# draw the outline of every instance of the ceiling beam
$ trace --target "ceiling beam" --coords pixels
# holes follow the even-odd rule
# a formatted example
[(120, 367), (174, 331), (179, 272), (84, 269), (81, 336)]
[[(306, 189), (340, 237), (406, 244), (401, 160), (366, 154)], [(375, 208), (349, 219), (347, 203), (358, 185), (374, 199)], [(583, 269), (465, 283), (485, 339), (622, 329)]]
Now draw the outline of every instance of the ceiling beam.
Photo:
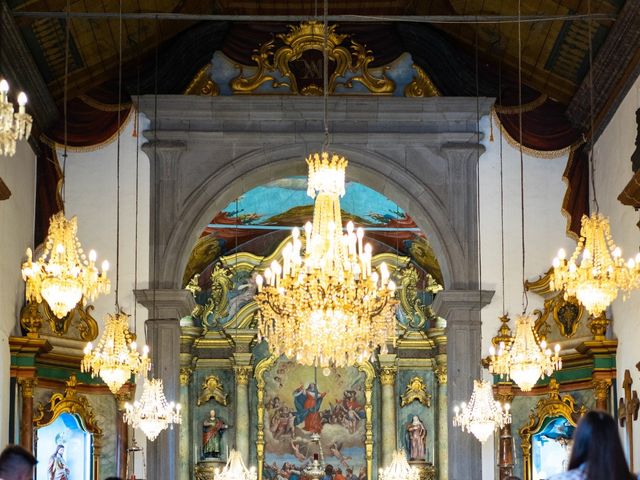
[[(615, 21), (616, 15), (605, 13), (595, 13), (590, 15), (586, 14), (556, 15), (524, 15), (520, 17), (512, 15), (429, 15), (423, 16), (415, 15), (393, 15), (389, 16), (367, 15), (328, 15), (327, 20), (333, 22), (405, 22), (439, 24), (482, 24), (547, 22), (562, 21)], [(13, 16), (18, 17), (51, 18), (64, 19), (68, 17), (75, 19), (111, 20), (120, 18), (125, 19), (146, 19), (182, 21), (224, 21), (247, 22), (296, 22), (313, 19), (308, 15), (232, 15), (210, 14), (189, 14), (166, 12), (126, 12), (121, 14), (117, 12), (52, 12), (14, 11)]]
[[(619, 13), (617, 20), (609, 32), (604, 43), (600, 48), (591, 66), (593, 81), (594, 138), (598, 138), (615, 112), (640, 73), (640, 5), (640, 1), (627, 1)], [(567, 108), (567, 116), (575, 126), (585, 132), (589, 132), (591, 120), (590, 107), (590, 94), (591, 88), (589, 75), (587, 73)]]

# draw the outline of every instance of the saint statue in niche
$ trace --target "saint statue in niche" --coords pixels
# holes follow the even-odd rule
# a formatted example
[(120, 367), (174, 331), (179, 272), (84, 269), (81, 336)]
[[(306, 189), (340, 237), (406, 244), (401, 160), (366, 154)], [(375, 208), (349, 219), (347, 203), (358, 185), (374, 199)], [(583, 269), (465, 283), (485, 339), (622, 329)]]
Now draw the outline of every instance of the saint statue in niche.
[(49, 480), (70, 480), (70, 470), (67, 465), (63, 457), (65, 448), (61, 443), (56, 446), (55, 452), (51, 456), (49, 460), (48, 470)]
[(229, 427), (220, 418), (216, 416), (216, 412), (213, 408), (210, 412), (210, 416), (203, 423), (202, 444), (203, 458), (213, 458), (217, 459), (221, 457), (221, 442), (223, 433)]
[(406, 425), (406, 442), (410, 460), (419, 460), (421, 461), (425, 460), (427, 431), (425, 426), (418, 416), (414, 415), (411, 421)]

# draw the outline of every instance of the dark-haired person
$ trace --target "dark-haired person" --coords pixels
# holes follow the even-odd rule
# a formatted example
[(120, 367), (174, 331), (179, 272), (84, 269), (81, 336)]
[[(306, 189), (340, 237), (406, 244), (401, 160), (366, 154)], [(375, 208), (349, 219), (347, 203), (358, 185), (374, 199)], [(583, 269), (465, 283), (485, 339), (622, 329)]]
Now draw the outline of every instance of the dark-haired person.
[(33, 469), (36, 463), (35, 457), (27, 450), (17, 445), (8, 445), (0, 454), (0, 480), (31, 480), (33, 477)]
[(629, 471), (615, 420), (606, 412), (593, 410), (589, 412), (580, 420), (574, 433), (573, 444), (569, 462), (568, 471), (551, 477), (550, 480), (636, 480), (636, 476)]

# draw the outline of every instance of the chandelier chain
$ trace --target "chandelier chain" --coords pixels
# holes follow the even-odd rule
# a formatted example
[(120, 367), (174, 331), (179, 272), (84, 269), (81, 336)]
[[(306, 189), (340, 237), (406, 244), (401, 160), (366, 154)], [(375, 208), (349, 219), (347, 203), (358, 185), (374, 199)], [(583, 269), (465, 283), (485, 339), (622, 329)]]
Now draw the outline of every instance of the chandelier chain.
[(116, 311), (119, 310), (119, 290), (120, 268), (120, 173), (121, 165), (120, 160), (121, 138), (121, 105), (122, 83), (122, 0), (119, 0), (118, 35), (118, 96), (117, 125), (116, 180), (116, 264), (115, 287), (114, 291), (115, 297), (115, 303)]
[[(506, 315), (505, 283), (505, 246), (504, 223), (504, 173), (503, 150), (503, 140), (502, 125), (500, 122), (498, 126), (499, 144), (500, 178), (500, 211), (501, 233), (501, 263), (502, 311), (503, 315)], [(500, 55), (500, 59), (498, 65), (498, 100), (500, 105), (502, 105), (502, 63), (503, 55)], [(501, 24), (498, 24), (498, 39), (502, 38)], [(503, 4), (501, 0), (501, 8)]]
[[(592, 19), (588, 18), (588, 36), (589, 58), (589, 90), (590, 112), (590, 153), (589, 158), (591, 182), (592, 189), (593, 201), (596, 213), (599, 213), (599, 204), (597, 199), (595, 177), (595, 160), (594, 149), (595, 139), (594, 122), (593, 77), (593, 58), (592, 35)], [(587, 5), (588, 13), (590, 16), (591, 10), (591, 0), (587, 0)]]
[(476, 115), (476, 204), (477, 226), (478, 258), (478, 286), (479, 308), (479, 319), (482, 324), (482, 251), (481, 218), (481, 210), (480, 206), (481, 200), (480, 190), (481, 186), (480, 177), (480, 126), (479, 87), (479, 47), (478, 30), (476, 27), (475, 32), (475, 71)]
[(69, 54), (70, 32), (70, 0), (67, 0), (65, 23), (65, 49), (64, 72), (63, 99), (64, 146), (61, 184), (62, 210), (64, 211), (66, 196), (66, 170), (68, 143), (68, 108), (67, 104), (68, 100), (68, 88), (69, 66)]
[(522, 264), (522, 312), (524, 315), (528, 307), (528, 296), (526, 286), (526, 262), (525, 229), (525, 202), (524, 179), (524, 169), (523, 148), (522, 144), (523, 140), (522, 111), (522, 49), (521, 26), (521, 0), (518, 0), (518, 93), (518, 102), (520, 106), (518, 112), (519, 134), (519, 149), (520, 171), (520, 192), (521, 214), (521, 242)]
[(323, 118), (324, 136), (323, 149), (324, 151), (328, 150), (329, 144), (329, 134), (328, 111), (329, 80), (328, 79), (328, 25), (328, 0), (324, 0), (323, 11)]
[[(140, 118), (138, 110), (136, 109), (134, 129), (136, 133), (135, 175), (135, 212), (134, 241), (134, 292), (138, 287), (138, 236), (139, 202), (139, 151), (140, 147), (139, 143), (140, 133)], [(137, 74), (137, 86), (136, 91), (139, 96), (140, 90), (140, 49), (138, 49)], [(137, 302), (134, 297), (133, 322), (134, 335), (137, 334)], [(138, 41), (140, 37), (140, 20), (137, 20), (137, 27)]]

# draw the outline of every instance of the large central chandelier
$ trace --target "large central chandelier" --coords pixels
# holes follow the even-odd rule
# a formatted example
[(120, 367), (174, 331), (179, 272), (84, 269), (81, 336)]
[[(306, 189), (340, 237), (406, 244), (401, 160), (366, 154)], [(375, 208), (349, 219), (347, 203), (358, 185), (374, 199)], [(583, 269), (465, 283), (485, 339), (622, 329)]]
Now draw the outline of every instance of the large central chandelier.
[(92, 377), (100, 376), (108, 386), (112, 393), (116, 394), (120, 389), (130, 378), (132, 374), (145, 373), (149, 370), (150, 362), (148, 355), (149, 349), (144, 345), (142, 356), (137, 350), (137, 346), (128, 327), (128, 316), (121, 311), (115, 314), (108, 314), (105, 322), (104, 331), (95, 349), (93, 347), (92, 343), (88, 343), (84, 351), (84, 357), (81, 364), (82, 372), (91, 372)]
[(214, 472), (214, 480), (257, 480), (257, 473), (255, 467), (247, 468), (245, 465), (240, 452), (233, 448), (229, 453), (229, 457), (227, 463), (222, 469), (216, 468)]
[(26, 283), (25, 298), (39, 303), (44, 298), (57, 318), (62, 318), (70, 312), (81, 300), (87, 299), (94, 300), (98, 294), (108, 293), (110, 289), (110, 283), (107, 277), (109, 265), (106, 259), (102, 265), (102, 272), (95, 266), (96, 256), (95, 251), (91, 250), (87, 258), (77, 237), (77, 218), (66, 219), (63, 212), (59, 212), (51, 217), (48, 233), (44, 246), (44, 251), (37, 261), (33, 262), (31, 248), (26, 249), (27, 259), (22, 266), (22, 275)]
[(378, 480), (420, 480), (420, 470), (416, 467), (409, 464), (406, 457), (405, 451), (401, 449), (394, 452), (392, 458), (392, 462), (385, 468), (379, 470)]
[(154, 441), (161, 431), (176, 424), (182, 424), (181, 405), (173, 402), (167, 402), (163, 389), (163, 383), (161, 379), (145, 379), (141, 398), (132, 404), (126, 402), (124, 417), (125, 422), (135, 428), (140, 428), (150, 441)]
[(9, 84), (4, 78), (0, 82), (0, 152), (6, 156), (14, 156), (16, 149), (16, 142), (28, 138), (30, 134), (32, 126), (32, 119), (31, 115), (27, 114), (25, 108), (27, 101), (27, 97), (24, 92), (20, 92), (17, 97), (18, 107), (18, 112), (15, 112), (14, 104), (8, 100)]
[(462, 430), (471, 433), (481, 442), (486, 441), (496, 428), (501, 428), (511, 423), (510, 405), (507, 402), (504, 406), (494, 399), (491, 384), (486, 381), (482, 381), (474, 380), (474, 388), (470, 399), (468, 403), (463, 403), (459, 406), (454, 407), (454, 413), (453, 424), (462, 428)]
[(258, 288), (256, 299), (259, 306), (259, 333), (269, 344), (272, 353), (292, 358), (304, 365), (327, 367), (341, 367), (355, 364), (368, 358), (378, 345), (385, 353), (387, 341), (395, 342), (395, 284), (390, 278), (389, 268), (382, 262), (376, 272), (372, 267), (372, 248), (370, 244), (363, 245), (364, 231), (361, 227), (354, 231), (354, 224), (349, 221), (344, 235), (342, 229), (340, 198), (345, 192), (345, 170), (348, 162), (344, 157), (324, 151), (309, 156), (306, 160), (309, 168), (307, 195), (315, 199), (313, 221), (305, 225), (305, 250), (298, 227), (292, 230), (292, 239), (283, 248), (283, 266), (275, 260), (256, 281)]
[(537, 382), (539, 378), (545, 375), (550, 376), (554, 370), (562, 369), (562, 362), (559, 355), (560, 347), (557, 343), (553, 352), (548, 348), (545, 341), (539, 341), (534, 329), (534, 321), (532, 317), (527, 315), (522, 315), (516, 318), (515, 334), (508, 346), (504, 341), (500, 342), (497, 353), (495, 347), (491, 346), (489, 371), (502, 377), (510, 377), (522, 391), (530, 391)]
[(581, 236), (577, 246), (571, 257), (567, 261), (565, 249), (560, 249), (557, 257), (553, 261), (553, 272), (551, 280), (551, 288), (565, 291), (565, 298), (575, 296), (595, 318), (600, 316), (617, 296), (619, 290), (626, 292), (638, 287), (640, 283), (640, 253), (635, 260), (629, 259), (626, 263), (622, 257), (620, 248), (615, 246), (610, 233), (610, 225), (608, 219), (599, 213), (588, 216), (583, 216), (581, 222)]

